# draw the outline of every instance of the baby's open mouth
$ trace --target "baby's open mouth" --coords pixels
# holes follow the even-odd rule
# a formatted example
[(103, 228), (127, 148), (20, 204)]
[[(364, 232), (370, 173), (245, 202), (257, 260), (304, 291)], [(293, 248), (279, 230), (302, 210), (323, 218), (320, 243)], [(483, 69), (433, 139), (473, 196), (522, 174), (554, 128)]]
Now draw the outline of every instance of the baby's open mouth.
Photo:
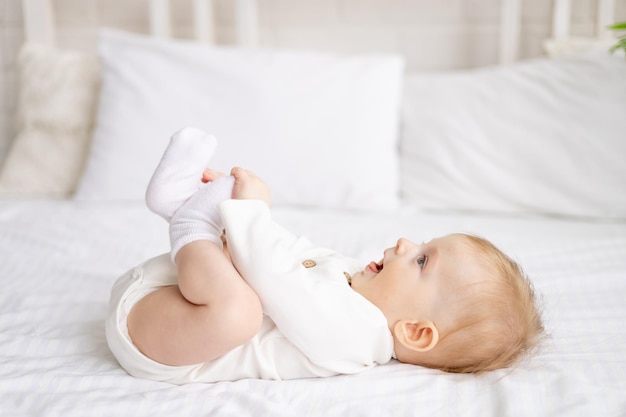
[(383, 265), (382, 261), (379, 263), (373, 261), (368, 264), (367, 269), (375, 273), (379, 273), (383, 269)]

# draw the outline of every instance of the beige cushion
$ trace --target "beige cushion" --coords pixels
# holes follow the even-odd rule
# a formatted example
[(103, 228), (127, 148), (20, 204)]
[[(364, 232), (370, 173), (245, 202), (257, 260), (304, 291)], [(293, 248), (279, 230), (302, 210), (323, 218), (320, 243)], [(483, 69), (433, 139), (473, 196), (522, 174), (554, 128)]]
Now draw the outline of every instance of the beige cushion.
[(35, 44), (25, 44), (20, 52), (19, 61), (18, 132), (0, 172), (0, 195), (35, 196), (52, 196), (63, 197), (72, 194), (82, 171), (91, 134), (98, 93), (100, 73), (97, 56), (58, 50)]

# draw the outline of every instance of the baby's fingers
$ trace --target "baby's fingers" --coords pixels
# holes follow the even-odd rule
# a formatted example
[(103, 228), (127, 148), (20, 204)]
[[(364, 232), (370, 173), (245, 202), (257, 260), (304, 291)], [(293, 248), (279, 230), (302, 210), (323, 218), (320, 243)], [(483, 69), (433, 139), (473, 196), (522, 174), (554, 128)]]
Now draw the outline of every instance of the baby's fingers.
[(239, 167), (234, 167), (231, 171), (231, 175), (235, 178), (235, 182), (233, 192), (233, 198), (238, 199), (257, 199), (265, 201), (269, 206), (270, 198), (270, 193), (268, 185), (254, 174), (249, 171)]
[(220, 172), (208, 168), (204, 170), (201, 181), (202, 180), (203, 183), (207, 183), (215, 180), (225, 175), (224, 173)]

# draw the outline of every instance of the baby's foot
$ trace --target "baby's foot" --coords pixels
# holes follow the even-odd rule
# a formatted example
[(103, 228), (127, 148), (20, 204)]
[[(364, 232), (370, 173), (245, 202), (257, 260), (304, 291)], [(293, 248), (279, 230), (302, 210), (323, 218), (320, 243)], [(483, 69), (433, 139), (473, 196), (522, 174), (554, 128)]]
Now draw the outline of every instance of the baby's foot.
[(195, 128), (187, 127), (174, 134), (171, 139), (148, 185), (145, 197), (148, 208), (169, 222), (176, 211), (189, 199), (194, 195), (201, 183), (203, 173), (214, 153), (217, 146), (215, 137)]
[(233, 176), (221, 176), (200, 187), (195, 194), (184, 203), (174, 214), (171, 219), (170, 224), (171, 257), (173, 261), (177, 253), (183, 246), (196, 240), (209, 240), (222, 247), (222, 238), (223, 226), (217, 206), (223, 201), (231, 198), (235, 180)]

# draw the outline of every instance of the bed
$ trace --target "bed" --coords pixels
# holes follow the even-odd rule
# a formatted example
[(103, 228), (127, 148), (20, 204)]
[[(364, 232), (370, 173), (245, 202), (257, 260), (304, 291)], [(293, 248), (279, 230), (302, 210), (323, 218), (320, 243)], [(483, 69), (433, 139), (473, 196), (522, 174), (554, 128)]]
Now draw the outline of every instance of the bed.
[[(98, 56), (52, 48), (55, 31), (54, 8), (64, 2), (23, 1), (26, 41), (19, 55), (18, 131), (3, 160), (0, 181), (0, 416), (182, 415), (296, 416), (626, 416), (626, 163), (626, 61), (605, 51), (614, 41), (601, 30), (592, 40), (568, 37), (570, 1), (555, 1), (548, 56), (520, 59), (521, 1), (503, 0), (499, 5), (498, 63), (470, 69), (416, 71), (398, 53), (332, 53), (263, 46), (258, 16), (273, 2), (242, 0), (233, 3), (236, 26), (227, 32), (238, 46), (213, 46), (211, 1), (196, 1), (195, 41), (170, 39), (169, 2), (151, 1), (151, 36), (110, 27), (98, 34)], [(360, 374), (314, 379), (275, 381), (249, 379), (208, 384), (174, 385), (132, 378), (118, 364), (108, 348), (103, 330), (110, 288), (117, 277), (138, 263), (168, 250), (167, 224), (147, 210), (142, 200), (143, 187), (172, 131), (190, 123), (218, 133), (220, 165), (246, 164), (267, 178), (273, 189), (275, 218), (297, 233), (368, 263), (402, 236), (418, 242), (455, 231), (484, 235), (521, 264), (538, 292), (548, 335), (537, 352), (512, 368), (476, 375), (454, 374), (393, 362)], [(598, 26), (625, 18), (625, 1), (598, 1)]]

